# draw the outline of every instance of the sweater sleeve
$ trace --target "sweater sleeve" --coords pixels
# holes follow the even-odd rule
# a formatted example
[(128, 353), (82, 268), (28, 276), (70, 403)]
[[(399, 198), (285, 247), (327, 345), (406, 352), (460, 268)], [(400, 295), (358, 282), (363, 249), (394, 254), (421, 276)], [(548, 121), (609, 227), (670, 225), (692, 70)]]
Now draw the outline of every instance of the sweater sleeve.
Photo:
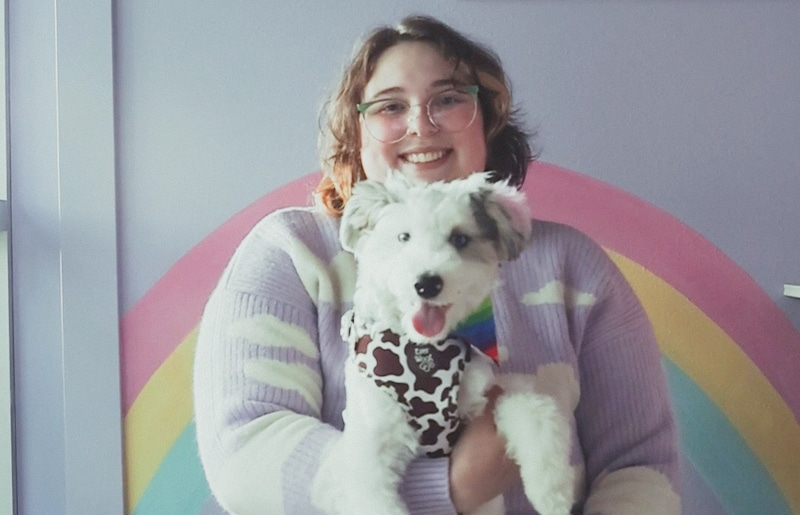
[(581, 390), (581, 398), (575, 413), (578, 434), (584, 454), (588, 490), (583, 513), (590, 515), (659, 514), (670, 515), (680, 513), (680, 498), (678, 492), (679, 465), (676, 427), (657, 343), (646, 315), (626, 280), (602, 250), (598, 248), (596, 254), (597, 299), (585, 323), (578, 361)]
[(194, 378), (195, 416), (199, 451), (209, 485), (221, 506), (235, 514), (287, 512), (301, 477), (313, 471), (315, 451), (336, 435), (335, 429), (321, 422), (323, 390), (319, 347), (316, 342), (315, 309), (292, 264), (288, 253), (273, 242), (267, 222), (262, 222), (240, 245), (207, 303), (200, 327), (195, 357)]
[[(240, 515), (271, 513), (321, 513), (314, 503), (312, 485), (326, 446), (340, 435), (341, 410), (344, 404), (342, 361), (346, 353), (338, 331), (340, 307), (346, 297), (352, 264), (339, 253), (334, 231), (295, 213), (295, 216), (268, 217), (248, 235), (236, 251), (205, 308), (198, 337), (194, 370), (194, 397), (198, 447), (209, 486), (223, 509)], [(416, 459), (407, 473), (402, 492), (413, 513), (452, 513), (447, 476), (448, 460)]]

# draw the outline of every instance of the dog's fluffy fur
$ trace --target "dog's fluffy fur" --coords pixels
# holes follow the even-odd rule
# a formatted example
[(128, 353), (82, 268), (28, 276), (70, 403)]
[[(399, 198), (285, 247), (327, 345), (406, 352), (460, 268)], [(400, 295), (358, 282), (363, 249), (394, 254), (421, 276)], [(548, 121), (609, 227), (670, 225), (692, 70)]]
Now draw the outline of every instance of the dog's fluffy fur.
[[(474, 311), (496, 286), (499, 263), (515, 259), (529, 241), (531, 225), (527, 202), (521, 193), (504, 183), (490, 184), (482, 173), (446, 183), (420, 184), (393, 172), (383, 182), (367, 181), (358, 182), (345, 210), (339, 232), (344, 249), (354, 253), (358, 270), (353, 310), (360, 317), (398, 334), (409, 335), (414, 342), (431, 343), (443, 340), (461, 320)], [(418, 440), (397, 402), (356, 368), (352, 358), (347, 360), (345, 375), (347, 401), (344, 433), (326, 452), (316, 482), (317, 504), (336, 514), (404, 514), (408, 512), (398, 492), (405, 469), (418, 452)], [(496, 384), (505, 392), (496, 401), (494, 413), (496, 425), (507, 441), (507, 454), (519, 464), (526, 496), (542, 515), (567, 514), (572, 506), (574, 473), (569, 463), (571, 429), (552, 398), (537, 393), (523, 376), (494, 376), (494, 363), (484, 355), (475, 351), (463, 375), (458, 396), (458, 413), (465, 421), (483, 412), (487, 404), (485, 393)], [(503, 513), (502, 497), (480, 508), (479, 513)], [(420, 283), (431, 277), (438, 277), (436, 291), (421, 291)]]

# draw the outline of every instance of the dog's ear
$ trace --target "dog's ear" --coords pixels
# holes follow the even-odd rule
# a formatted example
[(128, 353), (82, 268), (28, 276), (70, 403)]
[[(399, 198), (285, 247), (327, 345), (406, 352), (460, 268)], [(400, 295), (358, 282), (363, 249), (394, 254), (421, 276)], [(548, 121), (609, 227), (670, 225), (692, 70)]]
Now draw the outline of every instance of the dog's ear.
[(495, 247), (501, 260), (509, 261), (517, 258), (530, 238), (532, 227), (529, 204), (524, 194), (505, 182), (483, 185), (471, 198), (472, 208), (476, 219), (485, 235), (495, 242)]
[(383, 183), (373, 180), (361, 180), (354, 185), (352, 194), (345, 206), (342, 217), (339, 234), (342, 246), (346, 251), (354, 252), (359, 238), (371, 229), (376, 223), (378, 214), (382, 208), (395, 201), (394, 196)]

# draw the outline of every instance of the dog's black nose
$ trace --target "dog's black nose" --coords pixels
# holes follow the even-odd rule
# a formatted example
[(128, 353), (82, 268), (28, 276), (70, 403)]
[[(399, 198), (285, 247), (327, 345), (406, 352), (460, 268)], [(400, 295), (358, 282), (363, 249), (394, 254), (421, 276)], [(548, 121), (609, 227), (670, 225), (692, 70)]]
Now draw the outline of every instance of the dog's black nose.
[(437, 275), (422, 275), (415, 284), (415, 289), (419, 296), (425, 299), (431, 299), (437, 296), (442, 291), (443, 285), (443, 281), (441, 277)]

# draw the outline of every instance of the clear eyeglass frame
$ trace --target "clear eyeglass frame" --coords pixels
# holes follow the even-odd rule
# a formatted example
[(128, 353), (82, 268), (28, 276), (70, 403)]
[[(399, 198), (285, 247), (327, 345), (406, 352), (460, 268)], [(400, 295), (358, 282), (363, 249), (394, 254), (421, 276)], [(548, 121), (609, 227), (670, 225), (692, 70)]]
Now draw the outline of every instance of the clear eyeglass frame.
[[(406, 102), (395, 99), (380, 99), (357, 104), (357, 110), (364, 121), (367, 132), (374, 138), (379, 141), (386, 143), (396, 143), (404, 139), (409, 133), (408, 126), (408, 122), (411, 117), (410, 112), (411, 108), (424, 106), (427, 117), (431, 124), (439, 130), (454, 132), (458, 132), (471, 126), (477, 116), (478, 104), (477, 100), (479, 89), (479, 85), (468, 85), (464, 86), (457, 86), (439, 93), (433, 96), (424, 104), (408, 105)], [(431, 107), (432, 103), (445, 93), (454, 90), (468, 94), (474, 101), (472, 115), (468, 123), (456, 129), (449, 129), (436, 122), (435, 117), (431, 111)], [(401, 119), (404, 121), (404, 129), (399, 137), (392, 138), (382, 137), (379, 130), (369, 120), (367, 113), (370, 107), (383, 102), (388, 101), (400, 102), (406, 105), (407, 111), (406, 117)]]

